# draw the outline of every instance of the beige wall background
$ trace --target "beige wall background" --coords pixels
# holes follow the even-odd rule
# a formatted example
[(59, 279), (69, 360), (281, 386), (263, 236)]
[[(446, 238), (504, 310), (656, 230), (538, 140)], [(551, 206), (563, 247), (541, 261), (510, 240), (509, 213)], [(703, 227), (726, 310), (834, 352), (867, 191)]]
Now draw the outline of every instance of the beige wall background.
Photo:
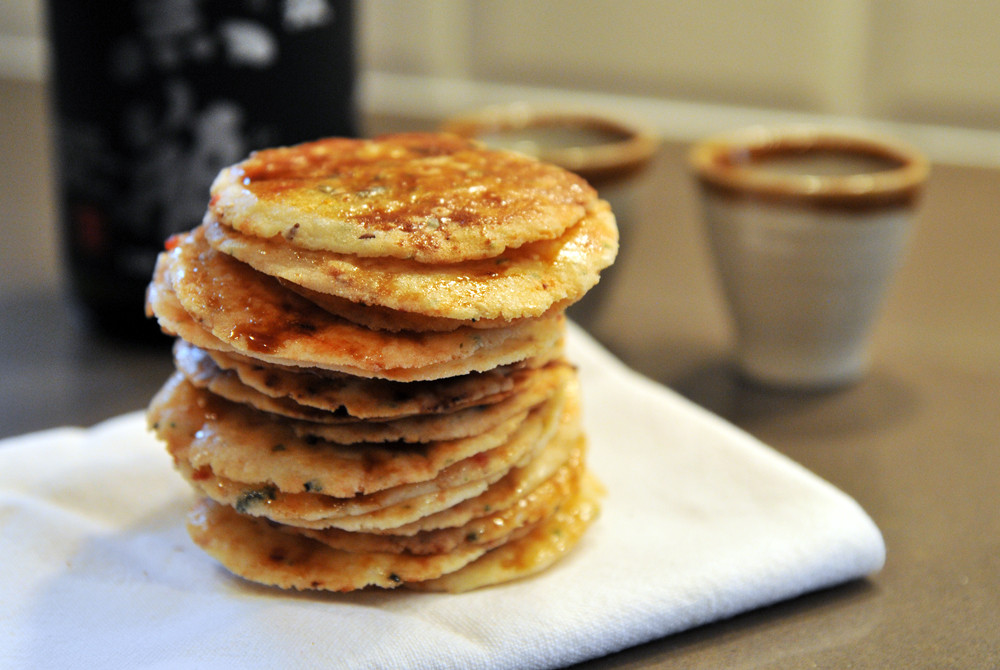
[(514, 0), (405, 2), (376, 0), (361, 5), (361, 36), (363, 64), (369, 70), (420, 76), (444, 76), (481, 81), (522, 84), (705, 103), (867, 117), (998, 130), (1000, 103), (1000, 3), (994, 1), (884, 0), (667, 0)]
[[(590, 107), (630, 116), (649, 124), (666, 138), (682, 141), (740, 125), (790, 121), (813, 121), (866, 126), (889, 132), (921, 146), (937, 161), (1000, 165), (1000, 0), (703, 0), (358, 0), (358, 54), (361, 71), (360, 108), (366, 113), (411, 116), (428, 122), (482, 105), (520, 100)], [(45, 89), (45, 44), (42, 0), (4, 0), (0, 5), (0, 225), (0, 296), (52, 289), (59, 281)]]

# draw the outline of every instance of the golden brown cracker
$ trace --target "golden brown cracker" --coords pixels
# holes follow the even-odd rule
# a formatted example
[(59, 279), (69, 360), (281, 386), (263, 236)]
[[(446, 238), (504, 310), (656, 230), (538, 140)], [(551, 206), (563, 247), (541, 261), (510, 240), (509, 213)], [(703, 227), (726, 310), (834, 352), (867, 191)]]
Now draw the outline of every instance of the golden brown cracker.
[(517, 153), (493, 150), (456, 136), (411, 133), (366, 140), (336, 138), (258, 151), (242, 162), (222, 171), (211, 186), (210, 208), (215, 217), (242, 232), (260, 238), (280, 237), (296, 247), (366, 257), (391, 257), (412, 259), (426, 263), (448, 263), (495, 256), (509, 247), (517, 247), (529, 241), (555, 238), (582, 217), (585, 205), (597, 197), (593, 188), (577, 175)]
[(600, 272), (613, 262), (618, 252), (618, 230), (607, 202), (596, 201), (588, 205), (586, 215), (557, 238), (532, 242), (489, 259), (457, 261), (449, 264), (428, 264), (404, 259), (370, 258), (293, 248), (281, 239), (263, 239), (245, 235), (210, 219), (203, 226), (207, 241), (215, 248), (253, 266), (257, 270), (320, 294), (330, 294), (354, 303), (377, 306), (409, 314), (456, 321), (491, 320), (495, 323), (545, 315), (550, 309), (570, 306), (598, 282)]

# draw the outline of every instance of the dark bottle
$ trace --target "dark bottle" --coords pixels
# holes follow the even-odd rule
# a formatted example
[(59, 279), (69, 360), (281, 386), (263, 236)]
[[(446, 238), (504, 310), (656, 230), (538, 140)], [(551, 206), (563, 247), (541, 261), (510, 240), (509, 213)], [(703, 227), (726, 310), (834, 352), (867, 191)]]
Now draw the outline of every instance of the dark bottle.
[(258, 148), (296, 143), (324, 136), (356, 136), (353, 4), (338, 0), (131, 0), (125, 1), (48, 0), (48, 16), (53, 68), (52, 91), (60, 206), (68, 281), (93, 324), (106, 333), (133, 339), (150, 339), (158, 328), (143, 315), (144, 294), (158, 253), (169, 235), (198, 225), (207, 207), (208, 189), (218, 171)]

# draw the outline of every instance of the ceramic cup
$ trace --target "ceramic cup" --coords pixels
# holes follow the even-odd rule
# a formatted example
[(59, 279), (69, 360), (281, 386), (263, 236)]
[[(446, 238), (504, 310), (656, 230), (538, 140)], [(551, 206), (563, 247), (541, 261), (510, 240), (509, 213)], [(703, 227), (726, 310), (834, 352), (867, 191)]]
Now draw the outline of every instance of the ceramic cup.
[(616, 269), (625, 262), (644, 188), (648, 182), (643, 178), (659, 146), (659, 140), (652, 131), (640, 123), (610, 114), (579, 108), (537, 106), (525, 102), (483, 108), (445, 120), (442, 130), (478, 140), (493, 148), (514, 150), (562, 167), (585, 178), (611, 206), (619, 228), (621, 248), (616, 264), (602, 272), (601, 282), (568, 311), (575, 320), (586, 326), (600, 314), (602, 304), (613, 282)]
[(782, 128), (753, 128), (696, 143), (688, 158), (699, 183), (705, 223), (735, 327), (737, 368), (746, 378), (772, 387), (831, 388), (861, 379), (868, 367), (871, 333), (910, 231), (916, 205), (929, 171), (928, 161), (912, 148), (884, 137), (827, 128), (790, 127)]

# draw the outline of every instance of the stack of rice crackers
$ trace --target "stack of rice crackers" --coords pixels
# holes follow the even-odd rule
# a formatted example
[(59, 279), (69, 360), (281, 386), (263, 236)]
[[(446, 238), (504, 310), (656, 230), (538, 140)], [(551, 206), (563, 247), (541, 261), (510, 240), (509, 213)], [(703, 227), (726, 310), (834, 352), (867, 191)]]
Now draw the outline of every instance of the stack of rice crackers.
[(414, 133), (365, 140), (337, 138), (260, 151), (218, 174), (202, 225), (167, 241), (148, 291), (147, 310), (175, 340), (176, 371), (152, 401), (148, 421), (199, 498), (187, 518), (191, 538), (228, 570), (251, 581), (285, 588), (346, 591), (375, 586), (458, 592), (523, 577), (551, 565), (570, 549), (597, 515), (600, 486), (586, 468), (576, 370), (564, 359), (565, 309), (592, 287), (618, 252), (618, 231), (609, 207), (584, 180), (555, 166), (448, 135)]

